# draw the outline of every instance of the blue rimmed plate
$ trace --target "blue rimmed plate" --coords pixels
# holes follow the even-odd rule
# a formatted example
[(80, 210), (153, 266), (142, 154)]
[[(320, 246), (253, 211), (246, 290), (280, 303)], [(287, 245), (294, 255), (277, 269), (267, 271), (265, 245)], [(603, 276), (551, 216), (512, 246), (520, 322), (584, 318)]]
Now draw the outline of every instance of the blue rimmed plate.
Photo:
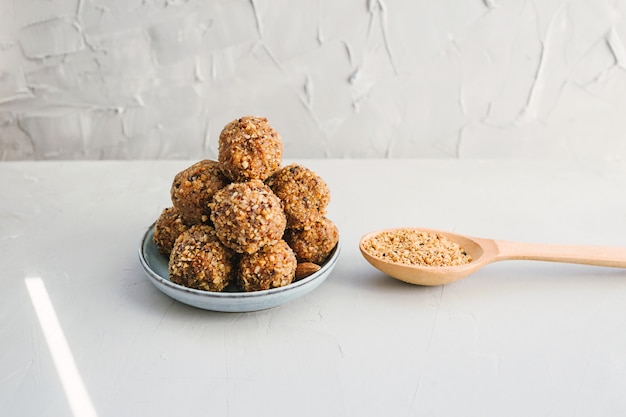
[(315, 289), (327, 279), (336, 264), (340, 251), (340, 243), (334, 248), (326, 262), (322, 265), (320, 270), (305, 278), (283, 287), (253, 292), (243, 292), (229, 288), (223, 292), (213, 292), (193, 289), (176, 284), (169, 280), (168, 259), (160, 254), (153, 241), (154, 225), (152, 225), (144, 235), (139, 248), (139, 258), (142, 266), (149, 280), (161, 291), (167, 295), (183, 303), (202, 309), (223, 312), (246, 312), (262, 310), (272, 308), (291, 301), (307, 294)]

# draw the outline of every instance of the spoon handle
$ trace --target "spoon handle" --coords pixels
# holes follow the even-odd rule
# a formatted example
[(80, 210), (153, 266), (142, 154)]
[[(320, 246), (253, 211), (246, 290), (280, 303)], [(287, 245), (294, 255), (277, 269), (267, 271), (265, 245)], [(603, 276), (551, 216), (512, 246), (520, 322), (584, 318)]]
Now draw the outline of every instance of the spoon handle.
[(496, 258), (498, 260), (534, 260), (582, 264), (613, 267), (626, 267), (626, 248), (622, 247), (588, 246), (590, 245), (562, 245), (552, 244), (522, 243), (498, 240), (494, 242), (498, 248)]

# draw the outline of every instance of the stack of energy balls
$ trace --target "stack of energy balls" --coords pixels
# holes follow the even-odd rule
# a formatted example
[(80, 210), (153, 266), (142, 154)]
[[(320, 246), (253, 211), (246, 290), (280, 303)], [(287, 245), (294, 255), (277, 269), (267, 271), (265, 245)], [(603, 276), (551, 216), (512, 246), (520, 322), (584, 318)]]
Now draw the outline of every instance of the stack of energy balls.
[(339, 238), (337, 226), (325, 216), (330, 197), (329, 187), (320, 176), (306, 167), (296, 164), (281, 167), (283, 147), (281, 137), (269, 124), (266, 118), (247, 116), (232, 121), (225, 126), (219, 136), (218, 161), (202, 160), (175, 175), (171, 189), (172, 206), (163, 210), (155, 224), (154, 241), (160, 253), (169, 258), (170, 281), (192, 288), (209, 291), (222, 291), (233, 282), (243, 291), (258, 291), (285, 286), (318, 270), (337, 244)]

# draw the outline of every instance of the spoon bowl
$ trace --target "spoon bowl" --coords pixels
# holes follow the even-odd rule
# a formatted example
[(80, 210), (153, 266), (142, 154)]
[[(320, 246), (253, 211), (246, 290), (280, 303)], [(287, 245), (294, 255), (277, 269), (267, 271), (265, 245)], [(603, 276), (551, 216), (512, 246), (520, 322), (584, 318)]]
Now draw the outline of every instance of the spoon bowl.
[[(359, 247), (363, 256), (371, 265), (390, 276), (399, 280), (412, 284), (428, 286), (437, 286), (453, 282), (472, 274), (490, 263), (505, 260), (529, 260), (573, 263), (602, 266), (626, 268), (626, 248), (616, 247), (581, 245), (563, 245), (532, 243), (522, 243), (482, 238), (471, 237), (449, 232), (423, 228), (392, 228), (369, 233), (363, 236), (360, 241)], [(399, 232), (404, 230), (420, 231), (440, 235), (457, 244), (471, 257), (472, 261), (466, 264), (453, 266), (424, 266), (394, 262), (378, 257), (367, 250), (366, 242), (373, 237), (384, 232)]]

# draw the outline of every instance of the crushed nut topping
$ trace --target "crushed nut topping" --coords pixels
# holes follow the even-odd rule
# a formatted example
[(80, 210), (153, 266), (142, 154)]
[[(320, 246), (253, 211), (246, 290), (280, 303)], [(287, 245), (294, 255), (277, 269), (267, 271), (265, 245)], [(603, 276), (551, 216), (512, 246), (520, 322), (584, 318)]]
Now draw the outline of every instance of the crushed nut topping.
[(473, 260), (457, 243), (451, 241), (441, 234), (409, 229), (398, 229), (391, 231), (385, 231), (375, 235), (363, 242), (365, 251), (375, 257), (387, 261), (409, 265), (424, 266), (453, 266), (467, 264)]

